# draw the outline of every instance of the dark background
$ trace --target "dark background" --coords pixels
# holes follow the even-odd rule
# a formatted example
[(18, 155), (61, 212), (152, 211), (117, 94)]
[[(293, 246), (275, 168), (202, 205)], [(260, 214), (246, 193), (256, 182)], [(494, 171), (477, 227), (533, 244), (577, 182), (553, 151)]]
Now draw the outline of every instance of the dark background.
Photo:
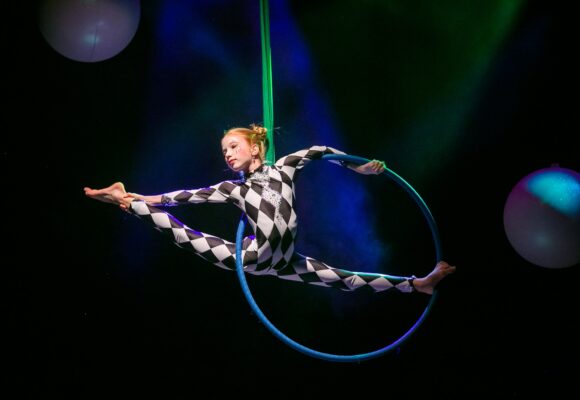
[[(11, 1), (2, 23), (4, 132), (2, 136), (3, 220), (4, 317), (6, 378), (17, 394), (52, 393), (83, 399), (101, 393), (147, 394), (159, 391), (164, 398), (189, 398), (208, 389), (216, 394), (233, 389), (248, 395), (287, 396), (403, 396), (495, 394), (516, 398), (536, 394), (578, 393), (574, 366), (578, 357), (577, 296), (578, 267), (552, 271), (526, 262), (509, 245), (502, 226), (503, 205), (513, 185), (525, 175), (554, 163), (578, 171), (576, 112), (577, 73), (575, 20), (567, 2), (521, 2), (493, 50), (475, 52), (486, 39), (482, 18), (508, 2), (445, 2), (438, 7), (427, 3), (386, 2), (384, 10), (367, 2), (272, 2), (272, 43), (278, 156), (315, 143), (332, 145), (353, 154), (381, 158), (411, 181), (425, 197), (439, 225), (446, 260), (459, 268), (442, 286), (435, 306), (423, 326), (404, 345), (380, 358), (353, 364), (330, 363), (301, 355), (278, 341), (251, 314), (234, 274), (222, 271), (180, 250), (134, 217), (83, 197), (83, 186), (101, 187), (122, 179), (130, 190), (150, 193), (212, 183), (229, 178), (216, 145), (224, 129), (261, 120), (259, 29), (256, 3), (247, 1), (202, 2), (189, 20), (180, 10), (194, 10), (193, 2), (144, 2), (139, 30), (131, 43), (119, 56), (97, 63), (77, 63), (58, 54), (45, 41), (37, 27), (36, 4)], [(373, 350), (388, 343), (405, 331), (428, 300), (423, 297), (339, 293), (269, 278), (247, 277), (257, 299), (271, 320), (296, 340), (321, 350), (343, 354)], [(416, 266), (432, 258), (430, 239), (420, 228), (421, 219), (398, 191), (378, 181), (368, 182), (326, 165), (312, 174), (312, 186), (327, 184), (326, 173), (347, 185), (361, 185), (373, 195), (368, 214), (382, 240), (390, 241), (396, 262), (409, 258), (413, 273), (429, 271)], [(305, 252), (332, 263), (376, 260), (348, 244), (369, 224), (346, 231), (341, 222), (341, 196), (325, 198), (305, 181), (303, 191), (314, 200), (301, 204), (301, 217), (321, 210), (322, 228), (305, 226), (302, 238)], [(219, 205), (207, 205), (175, 213), (193, 226), (232, 240), (239, 212)], [(281, 22), (294, 20), (309, 59), (288, 55), (292, 34)], [(310, 238), (339, 237), (309, 246)], [(300, 60), (308, 60), (312, 69), (296, 70)], [(203, 45), (190, 45), (195, 37), (206, 37)], [(444, 40), (457, 37), (456, 52)]]

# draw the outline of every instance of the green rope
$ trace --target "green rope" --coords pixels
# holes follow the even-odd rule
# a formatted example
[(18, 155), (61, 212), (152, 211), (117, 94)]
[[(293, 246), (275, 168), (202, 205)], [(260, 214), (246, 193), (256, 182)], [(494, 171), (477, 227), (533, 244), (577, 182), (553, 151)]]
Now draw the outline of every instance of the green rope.
[(267, 130), (267, 140), (268, 146), (265, 160), (266, 164), (274, 164), (276, 160), (275, 156), (274, 135), (273, 137), (274, 125), (273, 90), (272, 81), (271, 53), (269, 29), (269, 17), (268, 0), (260, 0), (260, 15), (261, 37), (262, 63), (262, 79), (263, 101), (264, 126)]

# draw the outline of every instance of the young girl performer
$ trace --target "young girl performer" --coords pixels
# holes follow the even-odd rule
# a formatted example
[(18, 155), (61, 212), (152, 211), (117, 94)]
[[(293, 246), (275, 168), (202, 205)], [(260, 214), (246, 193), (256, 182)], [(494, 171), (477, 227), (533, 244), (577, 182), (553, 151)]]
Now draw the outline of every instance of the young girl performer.
[[(258, 275), (272, 275), (284, 279), (352, 291), (367, 286), (377, 292), (393, 289), (408, 293), (415, 291), (432, 295), (435, 286), (445, 277), (456, 270), (445, 261), (439, 261), (431, 272), (425, 277), (403, 277), (374, 273), (361, 273), (331, 267), (321, 261), (297, 253), (294, 248), (297, 229), (297, 216), (294, 209), (296, 180), (302, 168), (312, 160), (320, 159), (324, 154), (346, 154), (338, 150), (325, 146), (312, 146), (280, 158), (274, 165), (264, 165), (267, 143), (266, 128), (253, 124), (249, 128), (237, 127), (226, 131), (221, 141), (223, 157), (231, 170), (240, 173), (240, 180), (227, 180), (212, 186), (196, 189), (180, 190), (158, 195), (143, 195), (127, 192), (120, 181), (104, 189), (84, 188), (86, 195), (94, 199), (119, 205), (122, 209), (147, 221), (173, 239), (178, 246), (191, 251), (219, 267), (230, 270), (236, 270), (236, 244), (215, 236), (192, 229), (158, 207), (171, 206), (208, 202), (215, 203), (232, 203), (244, 212), (255, 235), (244, 237), (242, 251), (244, 271)], [(384, 163), (374, 160), (362, 165), (353, 165), (342, 161), (330, 160), (362, 174), (381, 174), (384, 170)]]

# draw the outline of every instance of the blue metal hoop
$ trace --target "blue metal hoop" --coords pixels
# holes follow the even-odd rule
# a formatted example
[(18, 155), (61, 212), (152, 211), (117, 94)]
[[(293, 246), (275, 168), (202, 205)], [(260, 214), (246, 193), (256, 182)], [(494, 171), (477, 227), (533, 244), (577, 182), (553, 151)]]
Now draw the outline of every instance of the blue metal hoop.
[[(258, 306), (251, 293), (245, 276), (241, 254), (242, 250), (243, 236), (245, 228), (245, 215), (243, 214), (238, 227), (236, 239), (236, 271), (242, 287), (243, 292), (252, 310), (258, 318), (271, 333), (293, 349), (312, 357), (334, 362), (358, 362), (378, 357), (400, 346), (416, 331), (426, 318), (432, 307), (437, 297), (437, 290), (433, 293), (423, 313), (409, 330), (395, 341), (383, 348), (371, 352), (351, 355), (340, 355), (321, 352), (307, 347), (298, 343), (284, 334), (270, 322)], [(424, 201), (411, 185), (390, 169), (386, 168), (384, 173), (398, 184), (410, 195), (420, 208), (429, 225), (435, 246), (436, 254), (436, 261), (442, 260), (442, 253), (438, 229), (432, 214)], [(360, 164), (365, 164), (371, 160), (356, 156), (348, 155), (327, 154), (321, 159), (330, 160), (337, 160)]]

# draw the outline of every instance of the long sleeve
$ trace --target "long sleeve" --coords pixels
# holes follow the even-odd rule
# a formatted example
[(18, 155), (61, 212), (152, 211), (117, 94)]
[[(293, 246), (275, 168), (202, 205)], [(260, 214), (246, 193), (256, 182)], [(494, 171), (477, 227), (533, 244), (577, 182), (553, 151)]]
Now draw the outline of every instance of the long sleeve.
[(238, 186), (230, 181), (226, 181), (204, 188), (185, 190), (180, 190), (166, 193), (162, 195), (162, 206), (173, 206), (185, 204), (206, 203), (204, 202), (215, 203), (221, 203), (234, 202), (230, 195), (233, 190)]
[[(327, 154), (336, 154), (345, 155), (346, 153), (331, 147), (314, 145), (307, 149), (297, 151), (279, 159), (275, 165), (281, 168), (288, 167), (298, 170), (302, 169), (307, 164), (312, 160), (316, 160)], [(343, 165), (345, 164), (338, 160), (328, 160), (339, 165)]]

